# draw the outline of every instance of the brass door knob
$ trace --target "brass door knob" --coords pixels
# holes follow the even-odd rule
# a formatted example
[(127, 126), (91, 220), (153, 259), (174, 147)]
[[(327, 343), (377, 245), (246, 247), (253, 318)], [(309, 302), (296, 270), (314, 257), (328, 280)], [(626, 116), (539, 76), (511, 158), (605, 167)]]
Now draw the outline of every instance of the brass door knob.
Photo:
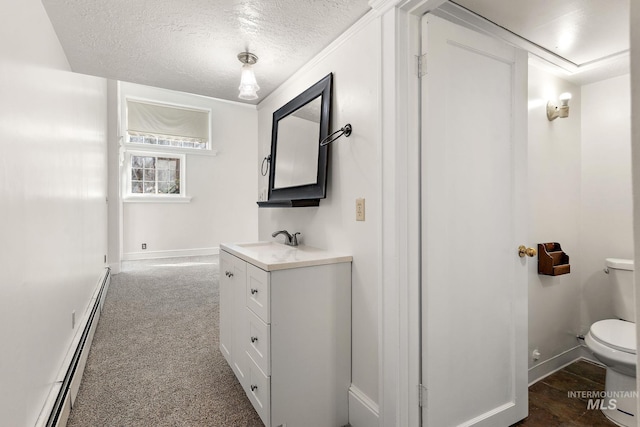
[(536, 249), (532, 248), (528, 248), (523, 245), (520, 245), (518, 249), (518, 256), (523, 257), (527, 256), (532, 257), (536, 256), (537, 252)]

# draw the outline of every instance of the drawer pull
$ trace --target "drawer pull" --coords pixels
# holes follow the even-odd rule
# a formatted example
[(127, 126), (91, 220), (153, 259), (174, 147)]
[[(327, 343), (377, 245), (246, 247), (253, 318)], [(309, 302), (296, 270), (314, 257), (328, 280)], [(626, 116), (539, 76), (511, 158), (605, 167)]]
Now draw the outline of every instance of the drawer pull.
[(258, 341), (258, 337), (253, 336), (250, 338), (252, 343), (254, 343)]
[(259, 388), (258, 387), (257, 385), (253, 385), (253, 384), (250, 386), (251, 390), (251, 391), (255, 391)]
[(258, 293), (258, 289), (256, 289), (252, 288), (250, 291), (252, 295), (254, 295)]

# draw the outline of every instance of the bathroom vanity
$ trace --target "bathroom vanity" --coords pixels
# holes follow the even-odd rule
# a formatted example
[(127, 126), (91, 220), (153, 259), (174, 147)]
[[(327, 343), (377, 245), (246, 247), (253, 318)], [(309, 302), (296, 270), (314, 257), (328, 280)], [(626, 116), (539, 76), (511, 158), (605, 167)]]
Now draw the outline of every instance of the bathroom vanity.
[(290, 426), (323, 427), (348, 425), (348, 391), (351, 381), (351, 257), (304, 246), (293, 247), (273, 242), (220, 244), (220, 349), (266, 427)]

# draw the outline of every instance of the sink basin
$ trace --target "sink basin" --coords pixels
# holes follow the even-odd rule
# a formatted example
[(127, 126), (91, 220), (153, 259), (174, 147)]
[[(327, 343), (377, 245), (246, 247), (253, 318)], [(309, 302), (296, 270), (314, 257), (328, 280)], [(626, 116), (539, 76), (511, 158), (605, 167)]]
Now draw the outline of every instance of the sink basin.
[(283, 262), (294, 261), (298, 258), (297, 253), (304, 246), (297, 246), (295, 247), (286, 245), (273, 241), (267, 241), (265, 242), (260, 242), (238, 243), (234, 245), (229, 245), (230, 247), (255, 260), (265, 260)]
[(276, 242), (270, 241), (265, 241), (263, 242), (257, 242), (239, 243), (235, 243), (235, 246), (252, 250), (259, 250), (271, 248), (273, 249), (278, 246), (285, 246), (281, 244)]
[(295, 246), (289, 246), (273, 241), (262, 241), (260, 242), (251, 242), (227, 244), (221, 244), (220, 248), (246, 261), (255, 265), (264, 270), (269, 271), (332, 263), (341, 262), (352, 262), (352, 257), (325, 251), (312, 247), (303, 245)]

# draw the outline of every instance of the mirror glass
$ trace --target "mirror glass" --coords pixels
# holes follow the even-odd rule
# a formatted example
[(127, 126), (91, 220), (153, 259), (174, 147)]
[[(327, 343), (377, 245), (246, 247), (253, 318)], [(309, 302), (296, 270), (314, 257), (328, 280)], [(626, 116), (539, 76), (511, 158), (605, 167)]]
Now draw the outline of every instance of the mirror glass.
[(277, 160), (277, 166), (274, 171), (275, 175), (273, 188), (277, 189), (281, 188), (312, 184), (317, 183), (317, 165), (319, 152), (318, 148), (320, 131), (319, 127), (321, 115), (321, 98), (317, 97), (309, 103), (282, 119), (278, 123)]

